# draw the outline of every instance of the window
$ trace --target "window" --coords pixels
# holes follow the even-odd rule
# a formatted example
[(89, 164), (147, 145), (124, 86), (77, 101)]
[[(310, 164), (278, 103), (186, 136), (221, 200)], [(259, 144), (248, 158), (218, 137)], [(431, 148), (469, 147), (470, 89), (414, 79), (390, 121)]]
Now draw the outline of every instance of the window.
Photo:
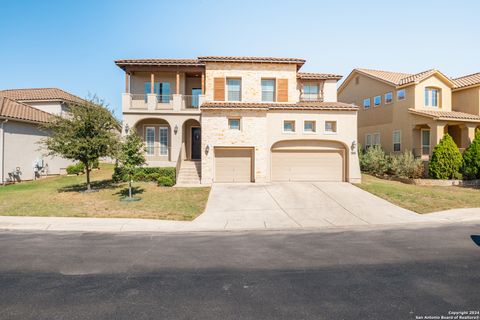
[(375, 96), (374, 99), (374, 107), (378, 107), (381, 103), (381, 96)]
[(429, 155), (430, 153), (430, 130), (424, 129), (422, 130), (421, 131), (421, 137), (422, 151), (422, 155)]
[(371, 147), (372, 145), (372, 135), (370, 134), (366, 134), (365, 137), (365, 147), (366, 149)]
[(336, 133), (337, 131), (337, 122), (335, 121), (326, 121), (325, 124), (325, 133)]
[(295, 132), (295, 121), (289, 120), (285, 120), (283, 124), (283, 131), (286, 132)]
[(303, 85), (303, 100), (308, 101), (318, 101), (319, 99), (319, 88), (318, 84), (308, 83)]
[(363, 100), (363, 105), (365, 109), (366, 109), (370, 108), (371, 100), (370, 98), (367, 98)]
[(373, 136), (373, 141), (372, 141), (374, 146), (380, 146), (380, 133), (374, 133)]
[(425, 88), (425, 92), (424, 96), (425, 102), (425, 106), (438, 107), (439, 105), (439, 89), (431, 88)]
[(166, 127), (161, 127), (159, 128), (160, 140), (160, 155), (168, 155), (168, 128)]
[(405, 89), (400, 89), (402, 90), (398, 90), (397, 93), (397, 100), (400, 101), (405, 100), (406, 96)]
[(393, 94), (392, 92), (389, 92), (385, 93), (385, 104), (387, 104), (392, 103), (393, 99)]
[(228, 91), (227, 101), (241, 101), (241, 79), (228, 79), (226, 80), (227, 84), (227, 93)]
[(393, 138), (392, 136), (393, 142), (393, 151), (396, 152), (401, 151), (401, 131), (399, 130), (395, 130), (397, 131), (393, 131)]
[[(168, 82), (154, 82), (154, 93), (157, 97), (157, 101), (160, 103), (169, 103), (170, 101), (170, 83)], [(144, 90), (145, 96), (145, 102), (147, 102), (147, 94), (151, 94), (151, 82), (145, 82)]]
[(240, 130), (240, 119), (238, 118), (230, 118), (232, 119), (228, 119), (228, 128), (232, 130)]
[(308, 121), (304, 121), (304, 132), (308, 132), (313, 133), (316, 131), (316, 126), (315, 121), (306, 120)]
[(147, 155), (154, 155), (155, 137), (155, 128), (153, 127), (146, 127), (145, 135), (146, 147), (146, 151)]
[(261, 81), (262, 97), (262, 101), (267, 102), (274, 102), (275, 100), (275, 80), (271, 79), (262, 79)]

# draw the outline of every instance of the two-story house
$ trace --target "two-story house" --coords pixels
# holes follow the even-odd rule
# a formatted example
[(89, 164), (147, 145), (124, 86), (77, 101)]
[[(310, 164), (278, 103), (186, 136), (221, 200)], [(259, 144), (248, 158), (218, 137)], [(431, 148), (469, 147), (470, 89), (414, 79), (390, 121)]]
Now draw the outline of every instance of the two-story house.
[(455, 98), (456, 82), (437, 70), (429, 70), (415, 74), (402, 73), (367, 69), (354, 69), (341, 85), (338, 90), (339, 101), (354, 103), (359, 106), (358, 119), (358, 138), (363, 147), (379, 145), (388, 152), (401, 152), (405, 150), (410, 150), (417, 156), (428, 160), (433, 148), (446, 133), (450, 134), (459, 148), (463, 151), (474, 138), (475, 131), (480, 125), (480, 118), (477, 104), (477, 113), (467, 108), (460, 99)]
[(357, 107), (351, 104), (339, 103), (336, 98), (336, 85), (341, 76), (330, 74), (298, 72), (306, 60), (293, 58), (247, 57), (217, 57), (212, 56), (193, 59), (139, 59), (114, 61), (125, 73), (125, 92), (122, 97), (124, 134), (134, 128), (146, 143), (146, 156), (149, 166), (173, 166), (177, 168), (179, 184), (226, 182), (313, 181), (360, 181), (356, 133)]

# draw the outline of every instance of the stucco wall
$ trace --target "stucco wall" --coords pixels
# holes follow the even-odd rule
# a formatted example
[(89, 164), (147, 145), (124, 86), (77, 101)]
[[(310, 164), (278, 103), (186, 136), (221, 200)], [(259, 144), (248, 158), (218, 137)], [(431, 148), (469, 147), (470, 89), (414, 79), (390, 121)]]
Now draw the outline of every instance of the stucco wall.
[(52, 157), (44, 156), (46, 150), (40, 150), (41, 146), (37, 143), (48, 135), (45, 132), (41, 131), (37, 125), (29, 123), (10, 121), (4, 124), (4, 157), (5, 161), (4, 166), (4, 178), (8, 179), (8, 172), (14, 171), (18, 166), (22, 173), (21, 180), (30, 180), (34, 179), (33, 165), (36, 159), (44, 159), (44, 164), (48, 164), (48, 174), (57, 174), (64, 173), (66, 167), (72, 163), (72, 161), (58, 157)]
[(26, 104), (46, 112), (53, 114), (60, 115), (65, 111), (63, 106), (61, 102), (26, 102)]
[(288, 79), (288, 98), (289, 102), (297, 102), (299, 98), (296, 81), (296, 65), (292, 64), (282, 64), (238, 63), (216, 63), (210, 62), (206, 64), (206, 101), (213, 101), (214, 87), (214, 78), (219, 77), (242, 78), (241, 93), (243, 102), (261, 102), (261, 78), (276, 79)]
[(477, 115), (480, 115), (480, 87), (475, 87), (452, 92), (452, 107), (456, 110), (454, 111), (459, 111)]
[(451, 87), (449, 86), (439, 78), (435, 75), (434, 75), (424, 80), (415, 86), (415, 109), (436, 109), (438, 108), (429, 107), (425, 106), (424, 100), (425, 98), (425, 87), (432, 87), (441, 89), (440, 104), (438, 110), (447, 111), (452, 111), (452, 98)]

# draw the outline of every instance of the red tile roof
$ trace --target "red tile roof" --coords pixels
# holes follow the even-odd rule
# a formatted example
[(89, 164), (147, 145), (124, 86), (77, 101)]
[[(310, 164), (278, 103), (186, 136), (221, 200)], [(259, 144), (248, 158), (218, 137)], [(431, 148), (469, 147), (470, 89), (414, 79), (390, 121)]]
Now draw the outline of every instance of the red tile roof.
[(343, 77), (340, 75), (332, 74), (320, 73), (302, 72), (298, 72), (297, 74), (297, 78), (303, 80), (339, 80)]
[(38, 109), (17, 101), (15, 101), (6, 97), (0, 97), (0, 117), (6, 118), (8, 119), (29, 121), (41, 123), (45, 123), (51, 121), (52, 115), (48, 113)]
[(454, 89), (458, 89), (472, 86), (476, 85), (480, 85), (480, 72), (456, 78), (452, 79), (454, 83)]
[(289, 58), (267, 57), (240, 56), (204, 56), (202, 57), (198, 57), (198, 60), (204, 62), (229, 62), (252, 63), (279, 63), (296, 64), (301, 66), (305, 63), (305, 59), (293, 58)]
[(17, 101), (56, 101), (69, 102), (80, 103), (84, 102), (84, 100), (76, 96), (57, 88), (29, 88), (25, 89), (16, 89), (0, 90), (0, 95)]
[(352, 104), (348, 104), (339, 102), (310, 102), (288, 103), (260, 103), (238, 102), (207, 102), (202, 104), (201, 108), (202, 110), (215, 109), (244, 109), (267, 110), (324, 110), (347, 111), (354, 111), (358, 110), (358, 107)]
[(480, 122), (480, 116), (467, 113), (460, 112), (454, 111), (448, 111), (426, 110), (421, 110), (409, 108), (411, 109), (408, 109), (410, 113), (428, 117), (432, 118), (436, 120), (448, 120), (463, 121)]
[(116, 66), (123, 67), (131, 65), (160, 66), (202, 66), (205, 64), (197, 59), (125, 59), (121, 60), (116, 60), (115, 62)]
[(403, 73), (387, 71), (382, 70), (364, 69), (354, 69), (354, 71), (368, 75), (372, 77), (389, 83), (396, 86), (401, 86), (413, 83), (417, 83), (427, 78), (436, 73), (439, 73), (443, 76), (450, 81), (450, 79), (442, 74), (441, 72), (435, 69), (431, 69), (414, 74)]

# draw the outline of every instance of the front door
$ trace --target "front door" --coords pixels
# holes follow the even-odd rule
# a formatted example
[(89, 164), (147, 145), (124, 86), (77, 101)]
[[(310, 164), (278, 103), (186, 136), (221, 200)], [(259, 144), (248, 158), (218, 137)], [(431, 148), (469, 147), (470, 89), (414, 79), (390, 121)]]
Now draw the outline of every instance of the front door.
[(201, 158), (201, 129), (197, 127), (192, 127), (191, 130), (191, 159), (194, 160), (200, 160)]

